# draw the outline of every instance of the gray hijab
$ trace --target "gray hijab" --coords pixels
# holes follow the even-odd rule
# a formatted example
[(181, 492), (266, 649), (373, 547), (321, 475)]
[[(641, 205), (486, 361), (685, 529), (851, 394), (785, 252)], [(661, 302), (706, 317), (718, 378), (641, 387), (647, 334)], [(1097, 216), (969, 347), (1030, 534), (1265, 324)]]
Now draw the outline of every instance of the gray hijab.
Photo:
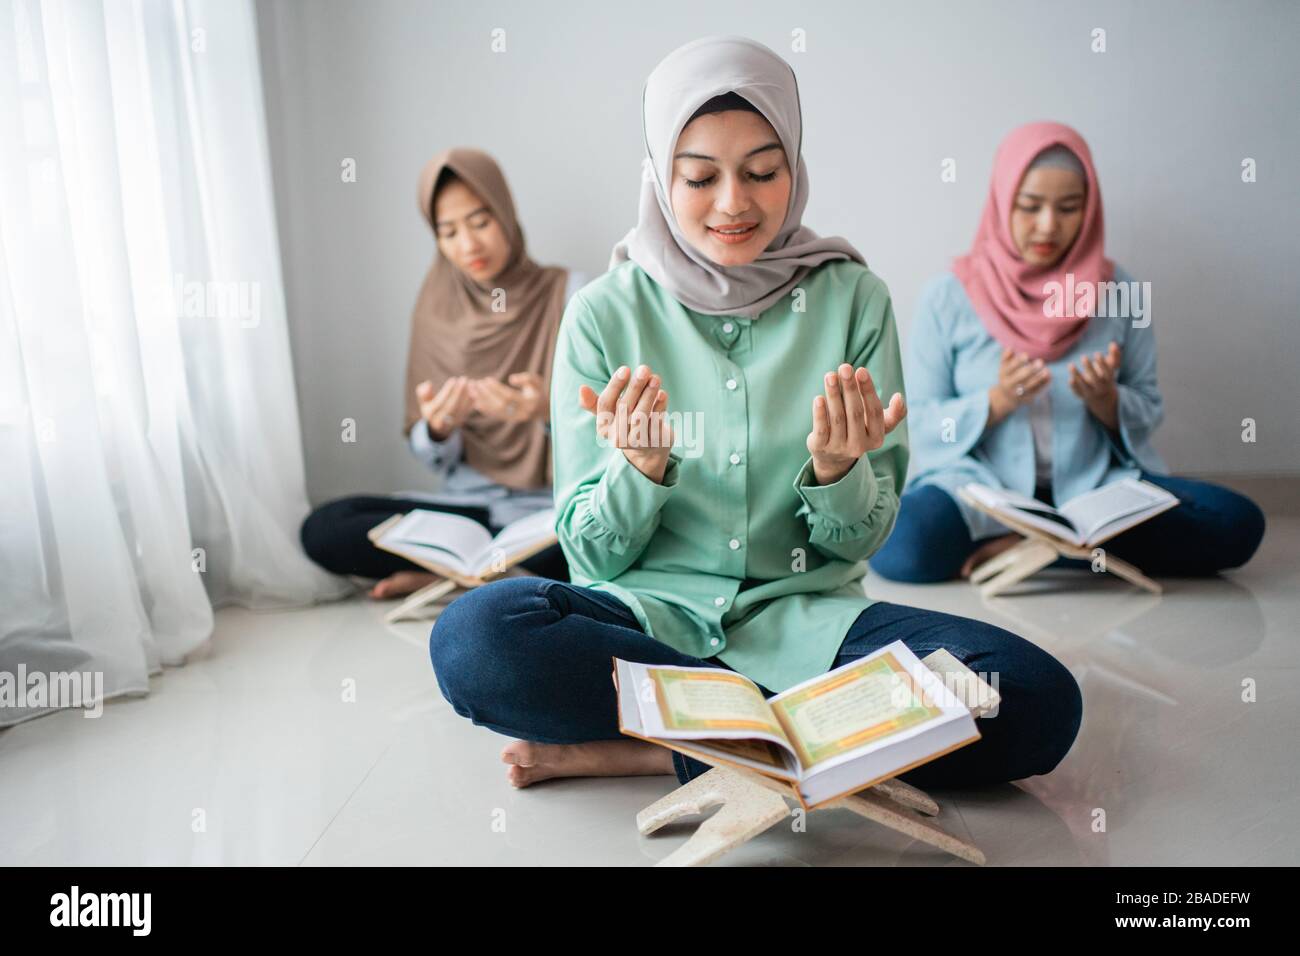
[[(643, 93), (643, 130), (647, 154), (643, 164), (638, 224), (613, 249), (610, 268), (630, 258), (685, 307), (704, 314), (754, 317), (790, 293), (810, 270), (828, 260), (850, 259), (866, 265), (863, 257), (846, 239), (820, 236), (800, 223), (809, 195), (808, 175), (801, 155), (802, 123), (796, 78), (789, 64), (767, 47), (748, 38), (729, 36), (698, 39), (671, 52), (649, 75)], [(691, 245), (678, 228), (666, 189), (672, 175), (673, 153), (681, 131), (698, 108), (713, 97), (733, 91), (754, 105), (778, 134), (795, 179), (782, 230), (754, 262), (743, 266), (719, 267)]]

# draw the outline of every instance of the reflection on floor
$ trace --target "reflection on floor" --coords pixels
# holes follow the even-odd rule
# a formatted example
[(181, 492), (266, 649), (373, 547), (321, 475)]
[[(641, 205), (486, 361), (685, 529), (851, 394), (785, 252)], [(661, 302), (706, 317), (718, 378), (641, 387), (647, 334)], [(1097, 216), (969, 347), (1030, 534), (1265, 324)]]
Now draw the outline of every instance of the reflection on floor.
[[(276, 615), (223, 610), (212, 645), (200, 659), (154, 679), (148, 698), (110, 702), (98, 721), (65, 712), (0, 732), (0, 864), (651, 864), (684, 841), (689, 825), (641, 839), (633, 823), (636, 812), (676, 785), (670, 777), (553, 781), (519, 792), (506, 787), (498, 753), (503, 739), (458, 717), (435, 690), (426, 650), (428, 621), (384, 625), (383, 606), (361, 600)], [(872, 596), (981, 618), (1022, 634), (1064, 660), (1083, 687), (1086, 714), (1077, 744), (1054, 774), (987, 790), (938, 792), (942, 826), (982, 847), (991, 865), (1300, 864), (1297, 732), (1300, 727), (1300, 518), (1274, 518), (1262, 550), (1248, 569), (1211, 581), (1168, 581), (1162, 598), (1144, 594), (1113, 578), (1066, 572), (1041, 574), (1021, 593), (983, 603), (965, 583), (921, 588), (868, 579)], [(806, 833), (779, 826), (724, 859), (723, 865), (964, 865), (839, 810), (809, 816)]]

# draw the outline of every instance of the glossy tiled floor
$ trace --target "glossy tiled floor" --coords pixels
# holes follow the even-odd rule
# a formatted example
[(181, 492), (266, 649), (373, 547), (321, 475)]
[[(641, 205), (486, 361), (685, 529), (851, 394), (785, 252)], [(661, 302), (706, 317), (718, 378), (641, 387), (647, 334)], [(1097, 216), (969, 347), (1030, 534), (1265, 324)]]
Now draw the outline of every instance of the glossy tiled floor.
[[(641, 839), (632, 822), (637, 811), (672, 788), (670, 777), (556, 781), (518, 792), (506, 786), (497, 754), (503, 739), (456, 716), (435, 690), (426, 652), (427, 622), (385, 626), (381, 607), (360, 601), (267, 616), (226, 610), (206, 656), (155, 679), (148, 698), (110, 702), (99, 721), (64, 712), (0, 733), (0, 864), (650, 864), (682, 844), (689, 828)], [(943, 806), (939, 824), (983, 847), (991, 864), (1300, 864), (1300, 760), (1295, 747), (1300, 713), (1300, 518), (1276, 518), (1252, 566), (1227, 578), (1171, 583), (1162, 599), (1086, 574), (1044, 575), (1031, 593), (981, 604), (967, 584), (915, 589), (871, 580), (873, 595), (986, 619), (1019, 632), (1062, 658), (1083, 686), (1086, 717), (1076, 747), (1052, 775), (988, 790), (933, 793)], [(811, 815), (806, 833), (779, 826), (723, 860), (729, 865), (965, 865), (839, 810)], [(1255, 681), (1257, 701), (1242, 702), (1244, 680)], [(344, 702), (345, 681), (355, 688), (355, 702)], [(1102, 810), (1106, 832), (1093, 831)]]

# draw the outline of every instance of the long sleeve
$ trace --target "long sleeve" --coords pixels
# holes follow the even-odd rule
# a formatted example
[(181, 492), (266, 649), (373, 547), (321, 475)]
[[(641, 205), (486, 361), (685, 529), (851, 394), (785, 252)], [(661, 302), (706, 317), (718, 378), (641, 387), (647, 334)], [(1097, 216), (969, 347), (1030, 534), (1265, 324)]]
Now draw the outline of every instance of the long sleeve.
[(595, 339), (593, 315), (580, 294), (570, 302), (560, 329), (552, 375), (551, 412), (553, 431), (557, 534), (573, 575), (592, 581), (610, 581), (637, 562), (659, 525), (661, 509), (677, 486), (681, 456), (671, 453), (662, 484), (652, 481), (633, 466), (619, 448), (598, 443), (595, 416), (581, 407), (578, 398), (579, 385), (585, 384), (600, 393), (618, 365), (634, 362), (634, 356), (605, 356)]
[[(1117, 384), (1119, 395), (1118, 417), (1121, 446), (1118, 450), (1122, 456), (1146, 465), (1142, 451), (1163, 419), (1163, 402), (1156, 380), (1156, 347), (1153, 324), (1131, 329), (1125, 338)], [(1128, 275), (1117, 271), (1116, 281), (1129, 281)]]
[[(863, 455), (841, 479), (827, 486), (816, 484), (811, 455), (800, 469), (793, 486), (802, 502), (798, 513), (806, 517), (812, 546), (829, 557), (852, 562), (866, 559), (881, 547), (894, 526), (908, 463), (908, 427), (906, 419), (888, 435), (880, 448)], [(895, 392), (904, 393), (903, 376), (896, 325), (888, 291), (882, 283), (869, 300), (861, 318), (862, 328), (871, 330), (859, 352), (849, 359), (855, 367), (866, 366), (885, 407)]]
[(989, 419), (989, 398), (987, 388), (958, 395), (954, 382), (953, 336), (946, 322), (944, 305), (945, 287), (943, 281), (932, 281), (923, 291), (910, 333), (906, 372), (911, 430), (919, 471), (927, 473), (955, 464), (973, 451), (981, 441)]
[(446, 479), (461, 461), (463, 449), (463, 440), (460, 430), (456, 429), (443, 442), (435, 441), (429, 434), (426, 423), (421, 419), (413, 424), (409, 433), (409, 444), (413, 455), (433, 471), (440, 481)]

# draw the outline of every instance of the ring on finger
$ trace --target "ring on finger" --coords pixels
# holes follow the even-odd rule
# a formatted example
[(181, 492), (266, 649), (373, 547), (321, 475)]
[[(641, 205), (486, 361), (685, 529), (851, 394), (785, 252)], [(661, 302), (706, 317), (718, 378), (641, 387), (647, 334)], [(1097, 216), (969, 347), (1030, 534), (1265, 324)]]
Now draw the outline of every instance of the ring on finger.
[(1025, 394), (1025, 387), (1022, 385), (1017, 385), (1015, 388), (1015, 393), (1017, 397), (1023, 397)]

